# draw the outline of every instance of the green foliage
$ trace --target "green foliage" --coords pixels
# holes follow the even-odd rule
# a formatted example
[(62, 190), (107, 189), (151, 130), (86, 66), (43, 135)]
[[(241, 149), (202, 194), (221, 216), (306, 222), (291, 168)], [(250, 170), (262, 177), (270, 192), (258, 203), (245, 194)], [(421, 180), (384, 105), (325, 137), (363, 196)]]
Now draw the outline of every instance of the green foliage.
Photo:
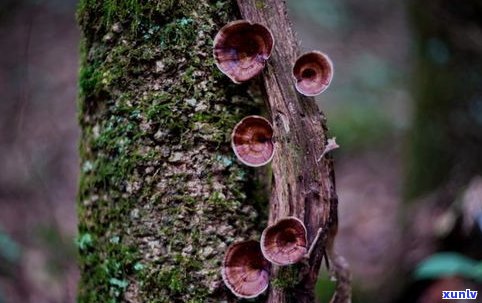
[(422, 261), (417, 267), (414, 274), (416, 279), (436, 279), (446, 277), (457, 276), (475, 280), (482, 283), (482, 262), (473, 260), (458, 253), (448, 252), (441, 252), (433, 255)]

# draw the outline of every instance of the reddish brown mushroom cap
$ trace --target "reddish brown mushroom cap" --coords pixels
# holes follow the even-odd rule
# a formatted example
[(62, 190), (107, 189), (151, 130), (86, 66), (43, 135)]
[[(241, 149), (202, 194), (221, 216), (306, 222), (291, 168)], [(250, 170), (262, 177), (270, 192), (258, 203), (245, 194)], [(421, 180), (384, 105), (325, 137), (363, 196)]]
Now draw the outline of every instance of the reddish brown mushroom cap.
[(302, 221), (294, 217), (288, 217), (280, 220), (275, 224), (268, 227), (263, 231), (261, 239), (261, 249), (265, 258), (276, 265), (287, 265), (299, 262), (307, 253), (307, 234), (306, 229)]
[(214, 42), (214, 56), (217, 67), (235, 83), (240, 83), (249, 80), (261, 72), (271, 54), (274, 42), (271, 32), (263, 25), (242, 20), (238, 20), (230, 23), (221, 28), (215, 37)]
[(260, 249), (259, 241), (249, 240), (232, 244), (227, 250), (225, 256), (222, 269), (222, 277), (225, 284), (237, 297), (246, 298), (253, 298), (261, 294), (267, 289), (269, 284), (270, 264), (264, 257)]
[(313, 51), (302, 55), (297, 59), (293, 68), (293, 75), (296, 80), (296, 89), (302, 94), (308, 96), (315, 96), (326, 90), (330, 84), (333, 77), (333, 66), (332, 62), (327, 55), (318, 51)]
[(240, 161), (248, 166), (257, 167), (262, 166), (268, 163), (272, 160), (274, 153), (274, 145), (272, 140), (273, 136), (273, 129), (271, 123), (264, 117), (254, 115), (243, 118), (234, 128), (231, 137), (231, 141), (233, 150)]

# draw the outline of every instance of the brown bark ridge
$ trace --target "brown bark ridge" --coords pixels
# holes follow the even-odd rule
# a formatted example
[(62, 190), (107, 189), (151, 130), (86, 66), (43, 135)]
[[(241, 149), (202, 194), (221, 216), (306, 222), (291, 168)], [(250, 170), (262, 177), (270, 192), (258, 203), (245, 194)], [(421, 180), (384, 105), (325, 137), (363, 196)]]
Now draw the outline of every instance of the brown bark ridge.
[(322, 233), (317, 247), (306, 262), (296, 267), (297, 277), (294, 285), (272, 282), (282, 278), (284, 268), (273, 266), (268, 303), (294, 302), (314, 302), (314, 288), (323, 257), (326, 251), (337, 281), (337, 291), (331, 302), (350, 302), (349, 276), (345, 260), (333, 253), (333, 243), (337, 228), (337, 199), (333, 161), (329, 156), (317, 161), (327, 144), (327, 130), (325, 117), (316, 104), (314, 98), (303, 96), (296, 92), (292, 75), (292, 67), (300, 52), (299, 46), (288, 19), (285, 1), (275, 0), (258, 1), (254, 0), (237, 0), (242, 17), (247, 20), (267, 26), (273, 33), (275, 45), (272, 55), (262, 76), (267, 98), (267, 103), (274, 128), (275, 144), (275, 154), (272, 164), (273, 174), (269, 221), (270, 225), (285, 216), (295, 216), (304, 221), (308, 232), (308, 242), (312, 242), (321, 227)]

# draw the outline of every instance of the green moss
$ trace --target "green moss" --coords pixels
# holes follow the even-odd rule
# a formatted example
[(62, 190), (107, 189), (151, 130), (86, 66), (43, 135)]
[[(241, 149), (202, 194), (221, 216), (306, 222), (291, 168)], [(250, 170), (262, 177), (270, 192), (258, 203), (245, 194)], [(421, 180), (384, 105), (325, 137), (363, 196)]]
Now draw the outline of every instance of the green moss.
[(84, 18), (88, 18), (87, 14), (91, 14), (101, 19), (102, 25), (107, 26), (112, 25), (113, 21), (121, 20), (124, 22), (130, 22), (133, 30), (136, 30), (140, 22), (143, 5), (137, 0), (107, 0), (103, 1), (87, 0), (81, 0), (78, 5), (78, 18), (80, 23), (82, 24), (84, 20), (87, 22)]
[(294, 289), (299, 282), (300, 282), (299, 267), (300, 266), (294, 265), (290, 265), (292, 266), (280, 267), (280, 269), (276, 277), (271, 281), (271, 285), (276, 288), (285, 289)]
[(91, 65), (81, 69), (79, 76), (79, 83), (80, 93), (83, 95), (88, 95), (86, 94), (93, 95), (98, 94), (101, 88), (101, 84), (102, 76), (101, 72), (95, 66)]
[(102, 2), (105, 13), (106, 24), (112, 24), (112, 21), (117, 19), (124, 20), (129, 17), (132, 18), (132, 25), (134, 29), (139, 25), (140, 21), (142, 6), (138, 0), (106, 0)]
[[(236, 239), (259, 236), (263, 217), (259, 215), (263, 208), (257, 199), (249, 200), (254, 170), (247, 170), (236, 162), (229, 146), (229, 133), (234, 124), (245, 115), (254, 113), (258, 104), (247, 92), (247, 86), (236, 86), (216, 70), (211, 54), (212, 38), (220, 26), (234, 17), (234, 3), (227, 1), (210, 2), (206, 1), (99, 1), (84, 0), (79, 3), (78, 19), (84, 34), (82, 38), (79, 105), (82, 132), (80, 148), (82, 173), (80, 177), (78, 200), (80, 261), (82, 270), (79, 302), (117, 302), (132, 294), (141, 302), (213, 302), (227, 297), (227, 290), (213, 288), (220, 279), (219, 272), (224, 248)], [(218, 228), (225, 228), (227, 234), (218, 234)]]
[[(122, 302), (122, 295), (129, 284), (127, 279), (140, 271), (135, 269), (137, 257), (135, 248), (125, 246), (117, 241), (102, 241), (98, 239), (90, 237), (88, 245), (82, 245), (80, 251), (80, 263), (81, 269), (85, 272), (80, 283), (84, 286), (79, 290), (78, 302)], [(101, 248), (105, 251), (101, 255), (96, 252)], [(84, 233), (79, 239), (85, 238), (90, 233)]]
[(173, 48), (177, 49), (183, 49), (188, 46), (193, 44), (195, 41), (197, 31), (196, 25), (193, 19), (182, 17), (184, 18), (177, 19), (167, 24), (161, 29), (160, 29), (156, 38), (158, 38), (162, 49), (175, 47)]
[(225, 198), (223, 194), (218, 192), (214, 192), (209, 198), (207, 201), (207, 204), (209, 208), (210, 206), (210, 210), (217, 212), (226, 211), (234, 211), (240, 207), (240, 202), (236, 200), (230, 200)]

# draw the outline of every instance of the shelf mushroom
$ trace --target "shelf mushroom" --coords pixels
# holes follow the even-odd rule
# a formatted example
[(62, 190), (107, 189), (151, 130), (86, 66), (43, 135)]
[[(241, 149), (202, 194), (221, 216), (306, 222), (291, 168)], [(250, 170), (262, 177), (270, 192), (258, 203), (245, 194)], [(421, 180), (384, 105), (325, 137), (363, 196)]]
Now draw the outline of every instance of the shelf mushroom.
[(302, 94), (308, 96), (315, 96), (325, 91), (329, 86), (333, 77), (334, 70), (332, 62), (326, 54), (318, 51), (311, 51), (300, 56), (296, 61), (293, 68), (293, 76), (296, 80), (295, 87)]
[(306, 256), (308, 252), (307, 232), (305, 226), (302, 221), (295, 217), (286, 217), (278, 221), (264, 230), (261, 237), (261, 249), (264, 257), (272, 263), (280, 266), (294, 264), (298, 262)]
[(231, 137), (231, 142), (232, 148), (238, 159), (243, 163), (249, 166), (254, 167), (262, 166), (270, 162), (274, 155), (274, 145), (272, 140), (273, 136), (273, 128), (270, 122), (265, 118), (260, 116), (252, 115), (244, 118), (234, 127)]
[(263, 256), (261, 252), (259, 242), (254, 240), (247, 240), (249, 241), (238, 242), (229, 246), (226, 252), (222, 268), (222, 277), (225, 284), (230, 289), (232, 293), (241, 298), (253, 298), (258, 296), (266, 290), (269, 284), (270, 264)]
[(220, 29), (214, 39), (214, 56), (217, 67), (235, 83), (239, 83), (247, 81), (260, 73), (264, 67), (271, 54), (273, 48), (274, 42), (273, 36), (269, 29), (262, 25), (255, 23), (251, 23), (245, 20), (238, 20), (229, 23)]

